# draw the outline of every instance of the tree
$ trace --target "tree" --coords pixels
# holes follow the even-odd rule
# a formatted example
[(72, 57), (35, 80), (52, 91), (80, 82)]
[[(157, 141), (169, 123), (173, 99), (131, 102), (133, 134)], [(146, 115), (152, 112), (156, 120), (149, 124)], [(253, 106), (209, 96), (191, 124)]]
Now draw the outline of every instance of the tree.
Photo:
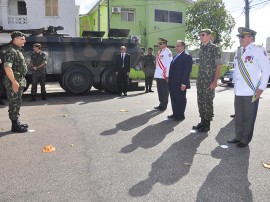
[(198, 39), (198, 34), (201, 29), (208, 28), (212, 30), (214, 38), (213, 43), (221, 45), (224, 49), (232, 46), (231, 38), (230, 34), (235, 25), (235, 20), (228, 12), (225, 8), (225, 3), (221, 0), (197, 0), (194, 4), (190, 5), (187, 9), (186, 24), (186, 34), (187, 40), (191, 44), (189, 45), (198, 46), (200, 42)]

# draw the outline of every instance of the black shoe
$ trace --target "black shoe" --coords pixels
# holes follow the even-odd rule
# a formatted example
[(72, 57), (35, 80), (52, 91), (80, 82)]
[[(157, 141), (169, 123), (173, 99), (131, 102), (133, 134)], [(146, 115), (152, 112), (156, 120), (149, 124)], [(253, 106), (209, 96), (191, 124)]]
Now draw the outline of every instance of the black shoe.
[(175, 117), (173, 114), (171, 115), (169, 115), (166, 117), (170, 119)]
[(249, 145), (241, 142), (239, 142), (236, 146), (239, 148), (243, 148), (248, 146)]
[(210, 131), (210, 121), (208, 120), (203, 120), (202, 125), (202, 127), (197, 130), (200, 132), (206, 132)]
[(146, 90), (145, 93), (148, 93), (150, 91)]
[(17, 124), (12, 124), (11, 132), (12, 130), (12, 132), (23, 133), (27, 132), (29, 130), (27, 128), (20, 125), (18, 124), (20, 123), (15, 123)]
[(118, 93), (119, 96), (122, 96), (122, 93)]
[(47, 100), (46, 96), (42, 96), (41, 100), (42, 99), (43, 100)]
[(160, 109), (159, 107), (159, 111), (164, 111), (168, 108), (165, 108), (161, 107)]
[(127, 93), (124, 93), (124, 96), (127, 96)]
[(18, 123), (19, 125), (25, 128), (28, 128), (29, 127), (28, 124), (23, 124), (19, 122)]
[(234, 115), (230, 115), (231, 118), (235, 118), (235, 113)]
[(199, 123), (195, 126), (192, 127), (192, 129), (201, 129), (199, 128), (203, 127), (203, 123), (201, 122)]
[(149, 92), (154, 92), (154, 91), (150, 89)]
[(158, 110), (163, 107), (159, 106), (156, 106), (158, 107), (154, 107), (154, 109)]
[(236, 139), (231, 139), (233, 140), (227, 140), (227, 143), (234, 144), (241, 142), (240, 141)]
[(185, 117), (181, 118), (178, 118), (174, 117), (173, 120), (176, 121), (180, 121), (178, 122), (185, 120)]

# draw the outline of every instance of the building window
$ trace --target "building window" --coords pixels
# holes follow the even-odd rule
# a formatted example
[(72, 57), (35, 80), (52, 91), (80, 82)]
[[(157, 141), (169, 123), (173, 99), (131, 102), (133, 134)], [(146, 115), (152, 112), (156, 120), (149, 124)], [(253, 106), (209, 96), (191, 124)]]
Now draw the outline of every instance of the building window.
[(135, 10), (133, 9), (128, 9), (122, 8), (121, 11), (121, 21), (125, 21), (134, 22), (135, 20)]
[(58, 0), (45, 0), (45, 15), (48, 16), (58, 16)]
[(182, 12), (173, 11), (161, 10), (155, 10), (155, 21), (162, 22), (178, 23), (182, 23)]
[(26, 3), (23, 1), (19, 1), (17, 2), (18, 10), (18, 15), (27, 15)]

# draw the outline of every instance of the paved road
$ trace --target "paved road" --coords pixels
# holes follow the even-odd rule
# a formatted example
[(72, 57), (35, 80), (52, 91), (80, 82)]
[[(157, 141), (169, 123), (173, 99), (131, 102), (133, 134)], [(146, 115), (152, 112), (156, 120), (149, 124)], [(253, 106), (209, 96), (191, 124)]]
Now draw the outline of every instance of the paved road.
[[(201, 202), (216, 201), (252, 201), (265, 202), (270, 200), (270, 170), (262, 167), (261, 161), (270, 162), (269, 136), (270, 104), (270, 88), (265, 92), (261, 100), (253, 140), (248, 148), (239, 149), (232, 145), (224, 149), (219, 145), (225, 145), (228, 138), (233, 137), (234, 129), (234, 121), (229, 117), (233, 112), (233, 89), (222, 85), (216, 89), (215, 108), (215, 116), (210, 133), (194, 133), (190, 128), (199, 121), (196, 99), (196, 90), (194, 83), (188, 93), (188, 103), (186, 111), (186, 120), (180, 123), (166, 120), (166, 116), (172, 113), (170, 108), (162, 113), (152, 110), (158, 103), (156, 89), (154, 93), (130, 92), (127, 97), (120, 97), (93, 90), (84, 96), (71, 96), (65, 93), (56, 85), (48, 85), (48, 101), (39, 100), (35, 102), (29, 102), (29, 90), (25, 96), (21, 114), (21, 121), (29, 123), (31, 132), (23, 134), (10, 134), (10, 122), (7, 116), (7, 107), (0, 107), (1, 120), (0, 125), (0, 201), (89, 201), (93, 202), (160, 201), (182, 201), (186, 202), (195, 201)], [(42, 152), (43, 146), (51, 144), (57, 149), (54, 153), (47, 154)]]

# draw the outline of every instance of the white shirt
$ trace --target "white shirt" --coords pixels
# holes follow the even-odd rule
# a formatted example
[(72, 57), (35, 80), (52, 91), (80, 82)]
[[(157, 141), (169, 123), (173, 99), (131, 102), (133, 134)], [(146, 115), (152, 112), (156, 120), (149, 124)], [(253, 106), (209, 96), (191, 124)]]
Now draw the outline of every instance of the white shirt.
[[(257, 46), (252, 43), (247, 46), (245, 51), (241, 56), (243, 62), (251, 78), (251, 80), (255, 88), (256, 88), (258, 83), (261, 77), (261, 83), (258, 88), (262, 90), (265, 90), (267, 86), (269, 78), (270, 72), (270, 64), (266, 51), (262, 46)], [(254, 94), (254, 90), (251, 89), (246, 82), (243, 77), (239, 69), (237, 57), (238, 57), (238, 53), (237, 55), (238, 50), (237, 49), (235, 54), (234, 61), (234, 72), (233, 77), (234, 87), (234, 91), (236, 96), (251, 96)], [(241, 54), (243, 51), (243, 47), (241, 47)]]
[(173, 59), (171, 50), (166, 47), (157, 53), (156, 58), (156, 67), (155, 71), (154, 78), (160, 78), (164, 79), (164, 74), (162, 68), (161, 66), (160, 68), (160, 62), (162, 63), (166, 71), (166, 77), (170, 76), (169, 75), (169, 70), (172, 59)]

